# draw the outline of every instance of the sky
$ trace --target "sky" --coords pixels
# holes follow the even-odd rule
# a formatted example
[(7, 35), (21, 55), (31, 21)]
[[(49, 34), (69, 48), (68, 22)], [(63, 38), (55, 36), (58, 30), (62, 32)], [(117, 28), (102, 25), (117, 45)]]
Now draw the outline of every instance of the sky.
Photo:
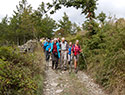
[[(125, 0), (98, 0), (98, 2), (96, 2), (100, 5), (96, 6), (99, 8), (96, 10), (96, 14), (97, 16), (100, 12), (104, 11), (102, 12), (106, 13), (107, 16), (111, 15), (112, 16), (116, 15), (117, 18), (125, 18)], [(82, 24), (85, 19), (85, 16), (82, 14), (81, 16), (81, 12), (80, 8), (79, 10), (77, 10), (74, 8), (67, 8), (63, 7), (61, 10), (57, 11), (54, 15), (50, 15), (50, 17), (51, 17), (55, 20), (57, 21), (61, 19), (64, 13), (65, 12), (66, 12), (72, 22), (76, 22), (78, 24)], [(1, 20), (1, 19), (7, 15), (9, 16), (7, 17), (11, 17), (13, 13), (13, 10), (16, 10), (16, 4), (17, 6), (20, 0), (1, 0), (0, 5), (0, 22)], [(53, 0), (27, 0), (29, 4), (31, 4), (34, 9), (38, 9), (37, 8), (41, 3), (42, 1), (46, 2), (50, 2)]]

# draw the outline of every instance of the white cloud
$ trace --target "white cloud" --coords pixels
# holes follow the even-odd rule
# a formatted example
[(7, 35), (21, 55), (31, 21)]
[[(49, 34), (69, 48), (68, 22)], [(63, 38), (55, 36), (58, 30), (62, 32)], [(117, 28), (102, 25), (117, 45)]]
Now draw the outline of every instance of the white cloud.
[(67, 8), (63, 7), (63, 8), (56, 12), (57, 13), (51, 16), (51, 17), (56, 20), (60, 20), (64, 14), (65, 11), (66, 13), (69, 17), (69, 18), (72, 22), (76, 22), (77, 24), (81, 24), (82, 21), (82, 24), (85, 19), (83, 14), (82, 16), (81, 14), (81, 10), (77, 10), (74, 8)]
[(116, 15), (116, 17), (120, 18), (121, 16), (122, 18), (125, 17), (125, 0), (99, 0), (98, 3), (99, 3), (98, 8), (97, 12), (96, 10), (97, 14), (102, 11), (106, 13), (107, 15), (111, 14), (113, 15), (111, 16)]
[[(99, 3), (98, 7), (98, 11), (97, 9), (96, 14), (98, 14), (102, 11), (106, 13), (108, 16), (110, 12), (112, 15), (116, 15), (118, 18), (123, 17), (125, 17), (125, 0), (99, 0), (98, 3)], [(79, 10), (77, 10), (73, 8), (62, 8), (62, 9), (56, 12), (57, 13), (51, 16), (51, 17), (55, 19), (56, 20), (58, 20), (62, 18), (64, 12), (66, 12), (68, 16), (69, 16), (71, 21), (76, 22), (81, 24), (85, 20), (84, 15), (81, 15), (81, 11)], [(9, 17), (12, 16), (13, 12), (13, 10), (17, 9), (16, 8), (16, 5), (18, 5), (18, 2), (21, 0), (1, 0), (0, 7), (0, 19), (6, 16), (6, 13)], [(53, 0), (27, 0), (29, 4), (31, 4), (35, 10), (39, 5), (40, 5), (42, 1), (46, 2), (50, 2)]]
[(18, 4), (19, 1), (17, 0), (1, 0), (0, 7), (0, 13), (2, 16), (6, 16), (6, 13), (8, 16), (12, 16), (10, 15), (12, 14), (14, 9), (15, 9), (17, 4)]

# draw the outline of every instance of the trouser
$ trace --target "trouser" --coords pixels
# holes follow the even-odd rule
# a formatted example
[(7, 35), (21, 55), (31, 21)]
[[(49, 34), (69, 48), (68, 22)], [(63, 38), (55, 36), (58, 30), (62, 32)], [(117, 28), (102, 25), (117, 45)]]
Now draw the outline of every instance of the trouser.
[(45, 51), (46, 59), (46, 61), (49, 61), (50, 56), (50, 52), (49, 51)]
[[(61, 58), (58, 59), (59, 68), (61, 68)], [(60, 54), (61, 56), (61, 51)]]
[(68, 62), (69, 68), (71, 71), (72, 68), (73, 56), (69, 54), (68, 55)]
[(58, 67), (58, 62), (54, 61), (52, 61), (52, 69), (54, 69), (54, 66), (56, 70)]
[(72, 61), (73, 57), (72, 55), (68, 54), (68, 62)]
[(61, 51), (61, 67), (65, 67), (66, 66), (67, 58), (67, 51)]
[(58, 59), (59, 61), (58, 56), (55, 56), (52, 52), (52, 69), (54, 69), (54, 66), (56, 70), (58, 67)]

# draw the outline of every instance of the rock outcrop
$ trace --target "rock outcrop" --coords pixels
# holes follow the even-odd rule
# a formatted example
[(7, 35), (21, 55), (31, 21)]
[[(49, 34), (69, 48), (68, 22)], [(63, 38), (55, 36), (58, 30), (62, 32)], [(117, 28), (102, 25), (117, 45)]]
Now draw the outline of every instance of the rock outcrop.
[(20, 52), (24, 53), (29, 52), (33, 52), (37, 46), (37, 40), (31, 40), (27, 41), (24, 45), (18, 46), (18, 47), (20, 51)]

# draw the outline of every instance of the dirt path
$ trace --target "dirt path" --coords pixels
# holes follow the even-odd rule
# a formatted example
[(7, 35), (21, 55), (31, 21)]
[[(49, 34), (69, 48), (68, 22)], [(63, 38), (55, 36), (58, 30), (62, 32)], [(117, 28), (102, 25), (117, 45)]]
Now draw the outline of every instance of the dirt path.
[(108, 95), (106, 94), (105, 94), (101, 88), (100, 89), (99, 85), (98, 85), (93, 82), (93, 78), (92, 80), (88, 75), (81, 71), (79, 71), (77, 75), (76, 75), (79, 80), (84, 84), (86, 88), (89, 92), (90, 93), (92, 94), (90, 95)]
[(72, 73), (70, 75), (68, 71), (52, 70), (51, 68), (51, 64), (49, 64), (49, 68), (45, 71), (46, 78), (44, 82), (44, 95), (107, 95), (105, 94), (104, 94), (102, 90), (101, 90), (97, 84), (93, 83), (92, 79), (89, 78), (86, 74), (82, 72), (78, 72), (78, 74)]

